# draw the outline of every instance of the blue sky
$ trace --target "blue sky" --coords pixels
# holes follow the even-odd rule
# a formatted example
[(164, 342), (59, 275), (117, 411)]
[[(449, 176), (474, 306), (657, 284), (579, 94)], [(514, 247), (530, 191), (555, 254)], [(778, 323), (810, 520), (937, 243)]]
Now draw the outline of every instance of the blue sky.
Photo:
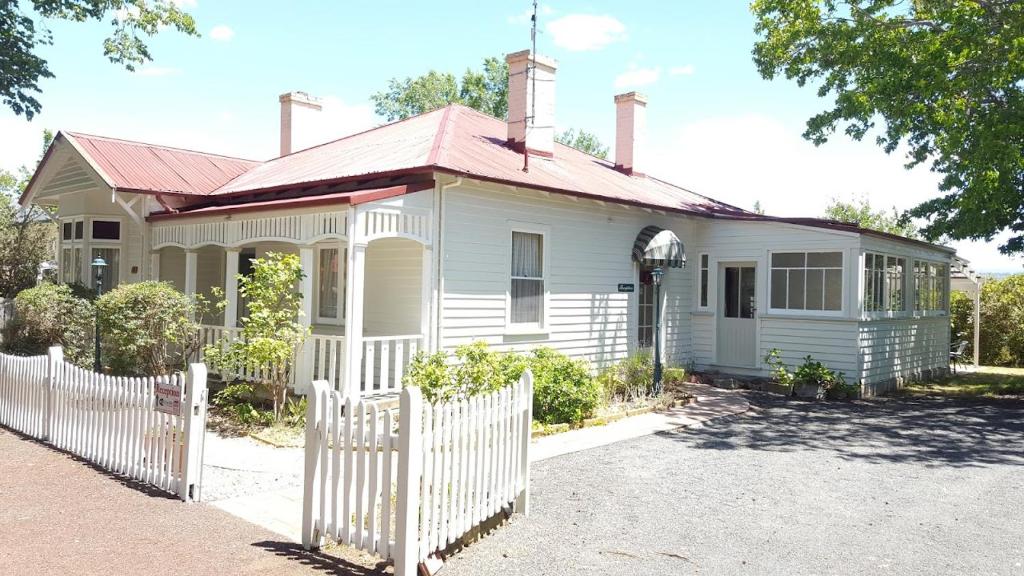
[[(385, 87), (389, 78), (417, 75), (431, 69), (456, 72), (478, 66), (484, 57), (529, 48), (529, 2), (297, 2), (276, 4), (221, 0), (178, 0), (195, 17), (203, 38), (187, 38), (169, 31), (149, 41), (155, 61), (132, 74), (106, 61), (101, 52), (109, 24), (51, 22), (56, 44), (43, 51), (56, 78), (42, 82), (44, 111), (31, 123), (0, 109), (0, 167), (11, 168), (34, 160), (42, 128), (68, 129), (261, 159), (275, 155), (278, 139), (278, 94), (299, 89), (326, 99), (325, 129), (333, 138), (383, 122), (373, 115), (368, 96)], [(560, 128), (576, 127), (596, 132), (604, 143), (614, 143), (614, 94), (636, 89), (648, 95), (650, 173), (735, 205), (750, 207), (757, 199), (771, 215), (818, 216), (832, 197), (866, 196), (876, 205), (905, 209), (936, 194), (936, 177), (923, 168), (905, 172), (899, 152), (889, 157), (869, 142), (855, 143), (841, 137), (818, 149), (800, 139), (805, 119), (825, 106), (812, 90), (784, 80), (761, 80), (749, 56), (754, 41), (753, 22), (745, 1), (690, 0), (683, 2), (557, 2), (541, 6), (538, 52), (558, 59), (556, 118)], [(1021, 271), (1022, 260), (1005, 258), (996, 251), (997, 242), (953, 244), (982, 271)]]

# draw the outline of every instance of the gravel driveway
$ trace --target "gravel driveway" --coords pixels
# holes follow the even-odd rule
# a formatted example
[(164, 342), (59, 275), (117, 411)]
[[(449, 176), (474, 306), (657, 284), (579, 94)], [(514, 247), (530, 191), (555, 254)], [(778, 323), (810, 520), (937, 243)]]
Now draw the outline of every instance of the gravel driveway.
[(754, 412), (694, 429), (639, 438), (538, 463), (532, 468), (533, 515), (519, 517), (448, 561), (444, 575), (581, 574), (1024, 574), (1024, 401), (897, 399), (852, 403), (787, 403), (774, 396), (750, 393)]

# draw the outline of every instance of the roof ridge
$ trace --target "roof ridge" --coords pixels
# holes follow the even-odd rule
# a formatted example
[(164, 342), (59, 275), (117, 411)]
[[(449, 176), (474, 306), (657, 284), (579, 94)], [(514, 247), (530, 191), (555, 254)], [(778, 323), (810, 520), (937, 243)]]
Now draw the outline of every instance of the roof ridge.
[(64, 130), (60, 130), (60, 132), (72, 137), (82, 137), (92, 139), (98, 139), (154, 148), (159, 148), (167, 150), (189, 153), (206, 156), (212, 156), (227, 159), (261, 164), (265, 161), (249, 159), (217, 153), (200, 151), (193, 149), (171, 146), (121, 138)]
[(455, 117), (458, 113), (460, 105), (454, 104), (450, 104), (444, 108), (444, 113), (438, 125), (432, 145), (428, 155), (427, 162), (427, 166), (436, 166), (442, 161), (442, 157), (446, 156), (447, 146), (446, 146), (449, 133), (449, 129), (455, 121)]

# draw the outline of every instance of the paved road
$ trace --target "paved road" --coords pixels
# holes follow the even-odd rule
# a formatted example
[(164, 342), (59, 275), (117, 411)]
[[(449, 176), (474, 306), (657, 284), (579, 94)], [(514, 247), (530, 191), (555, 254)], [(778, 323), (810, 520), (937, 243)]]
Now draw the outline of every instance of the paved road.
[(530, 574), (1024, 574), (1024, 402), (898, 399), (858, 403), (783, 403), (771, 395), (750, 395), (755, 411), (697, 429), (640, 438), (538, 463), (533, 468), (533, 515), (520, 518), (449, 560), (444, 576)]
[(308, 553), (281, 537), (205, 504), (185, 504), (158, 491), (129, 484), (58, 451), (0, 428), (0, 574), (8, 576), (60, 574), (89, 575), (143, 574), (153, 576), (338, 574), (360, 576), (383, 573), (384, 566), (362, 555), (340, 548), (333, 553)]

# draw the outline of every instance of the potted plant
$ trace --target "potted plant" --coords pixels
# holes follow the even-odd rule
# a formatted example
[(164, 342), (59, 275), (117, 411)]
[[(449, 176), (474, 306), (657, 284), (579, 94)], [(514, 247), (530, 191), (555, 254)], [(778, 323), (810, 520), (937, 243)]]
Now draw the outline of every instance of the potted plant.
[(781, 351), (776, 348), (772, 348), (765, 356), (764, 361), (769, 368), (772, 376), (770, 380), (764, 388), (764, 390), (789, 396), (793, 393), (794, 375), (790, 372), (785, 364), (781, 359)]
[(820, 362), (814, 360), (809, 354), (804, 358), (804, 363), (793, 372), (794, 392), (798, 397), (807, 398), (822, 399), (831, 390), (841, 388), (845, 389), (846, 385), (842, 374), (829, 369)]

